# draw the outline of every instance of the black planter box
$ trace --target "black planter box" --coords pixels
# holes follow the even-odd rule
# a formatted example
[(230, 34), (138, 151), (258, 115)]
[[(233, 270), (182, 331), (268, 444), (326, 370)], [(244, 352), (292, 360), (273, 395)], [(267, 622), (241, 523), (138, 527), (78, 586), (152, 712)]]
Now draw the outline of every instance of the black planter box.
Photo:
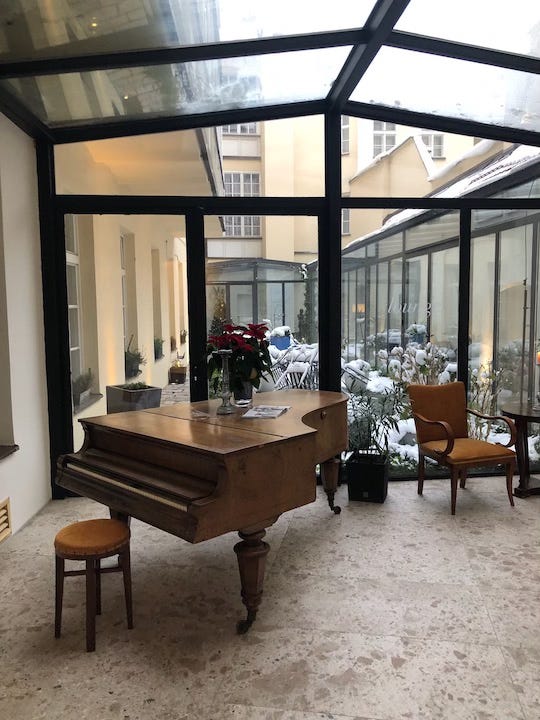
[(350, 501), (362, 501), (382, 503), (386, 500), (388, 485), (388, 461), (384, 456), (372, 454), (359, 454), (349, 458), (345, 464), (348, 488), (348, 496)]
[(145, 389), (129, 389), (114, 385), (106, 387), (107, 414), (120, 412), (147, 409), (160, 406), (162, 388), (150, 386)]

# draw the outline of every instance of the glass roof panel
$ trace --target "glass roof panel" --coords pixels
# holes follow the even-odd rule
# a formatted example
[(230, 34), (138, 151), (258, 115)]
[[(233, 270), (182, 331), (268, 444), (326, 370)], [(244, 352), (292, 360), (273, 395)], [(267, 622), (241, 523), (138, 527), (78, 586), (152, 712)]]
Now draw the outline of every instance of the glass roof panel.
[(267, 2), (244, 0), (70, 0), (1, 0), (0, 5), (0, 61), (113, 52), (181, 46), (231, 40), (239, 40), (362, 27), (374, 4), (374, 0), (340, 0), (338, 9), (332, 4), (314, 3), (310, 0), (274, 0)]
[(172, 65), (161, 65), (1, 80), (0, 86), (13, 94), (44, 123), (54, 127), (81, 122), (89, 123), (106, 120), (129, 120), (153, 117), (202, 113), (220, 110), (255, 107), (325, 98), (351, 47), (330, 48), (195, 62)]
[(540, 57), (540, 3), (536, 0), (515, 0), (510, 4), (505, 0), (478, 0), (474, 2), (467, 0), (438, 1), (432, 0), (411, 0), (397, 24), (395, 29), (462, 43), (470, 44), (515, 53)]
[(392, 48), (382, 48), (351, 96), (351, 100), (400, 108), (418, 112), (535, 131), (540, 131), (540, 76), (487, 65)]

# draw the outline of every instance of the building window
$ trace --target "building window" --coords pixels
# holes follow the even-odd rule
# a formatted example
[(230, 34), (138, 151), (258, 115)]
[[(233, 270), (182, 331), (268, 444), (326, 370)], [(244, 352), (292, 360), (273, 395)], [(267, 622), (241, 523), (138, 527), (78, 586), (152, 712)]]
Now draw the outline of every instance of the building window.
[(435, 158), (444, 158), (444, 137), (442, 134), (426, 133), (422, 133), (421, 136), (423, 141), (432, 157)]
[(225, 230), (226, 237), (261, 237), (261, 221), (260, 216), (224, 216)]
[[(224, 183), (226, 195), (234, 197), (256, 197), (260, 195), (260, 177), (259, 173), (226, 172), (224, 175)], [(225, 232), (227, 237), (261, 237), (261, 220), (260, 216), (224, 216)]]
[(390, 150), (396, 145), (396, 127), (395, 123), (392, 123), (380, 121), (374, 121), (373, 140), (373, 157)]
[(341, 235), (350, 235), (350, 208), (343, 208), (341, 212)]
[(82, 353), (82, 333), (79, 264), (79, 251), (76, 222), (73, 215), (65, 215), (66, 269), (68, 314), (70, 363), (72, 380), (78, 378), (82, 373), (83, 362)]
[(222, 126), (222, 130), (223, 134), (238, 135), (251, 135), (258, 134), (257, 127), (257, 123), (251, 122), (252, 123), (247, 123), (231, 124)]
[(225, 192), (227, 196), (236, 197), (254, 197), (260, 195), (260, 177), (259, 173), (224, 172), (224, 179)]
[(341, 155), (349, 154), (350, 150), (350, 120), (349, 116), (343, 115), (341, 117)]

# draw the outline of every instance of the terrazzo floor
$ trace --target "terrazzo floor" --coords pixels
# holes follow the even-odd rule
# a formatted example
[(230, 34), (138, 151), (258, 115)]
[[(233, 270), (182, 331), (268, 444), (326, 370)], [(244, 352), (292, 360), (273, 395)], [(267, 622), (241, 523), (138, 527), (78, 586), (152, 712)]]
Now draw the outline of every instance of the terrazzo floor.
[(126, 629), (120, 574), (106, 575), (103, 580), (103, 615), (97, 619), (97, 652), (85, 653), (83, 578), (66, 579), (62, 638), (53, 637), (53, 536), (63, 526), (78, 519), (108, 516), (105, 508), (84, 498), (50, 502), (28, 525), (0, 545), (0, 717), (9, 720), (110, 720), (329, 720), (538, 720), (540, 713), (540, 497), (518, 500), (514, 509), (509, 506), (502, 478), (469, 479), (467, 489), (458, 491), (457, 515), (450, 516), (449, 481), (427, 481), (422, 499), (413, 482), (392, 482), (384, 505), (348, 501), (344, 486), (337, 491), (343, 514), (331, 514), (319, 487), (317, 502), (283, 515), (266, 535), (270, 546), (264, 596), (257, 620), (247, 635), (235, 635), (235, 622), (244, 616), (234, 548), (236, 533), (195, 546), (135, 520), (132, 524), (132, 553), (135, 629)]

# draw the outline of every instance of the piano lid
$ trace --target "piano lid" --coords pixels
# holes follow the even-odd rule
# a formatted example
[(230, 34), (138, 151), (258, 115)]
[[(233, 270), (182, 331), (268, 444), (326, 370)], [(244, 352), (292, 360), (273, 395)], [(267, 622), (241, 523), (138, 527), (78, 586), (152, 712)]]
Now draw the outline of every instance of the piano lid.
[(180, 403), (144, 410), (112, 414), (79, 420), (89, 430), (94, 427), (167, 443), (186, 446), (203, 453), (215, 455), (226, 455), (277, 442), (287, 438), (315, 433), (319, 425), (318, 418), (325, 408), (346, 402), (347, 396), (341, 393), (319, 391), (294, 390), (254, 394), (253, 405), (290, 405), (290, 409), (277, 418), (249, 419), (241, 418), (248, 408), (238, 408), (237, 412), (227, 415), (217, 415), (216, 411), (222, 400), (213, 400), (194, 403)]

